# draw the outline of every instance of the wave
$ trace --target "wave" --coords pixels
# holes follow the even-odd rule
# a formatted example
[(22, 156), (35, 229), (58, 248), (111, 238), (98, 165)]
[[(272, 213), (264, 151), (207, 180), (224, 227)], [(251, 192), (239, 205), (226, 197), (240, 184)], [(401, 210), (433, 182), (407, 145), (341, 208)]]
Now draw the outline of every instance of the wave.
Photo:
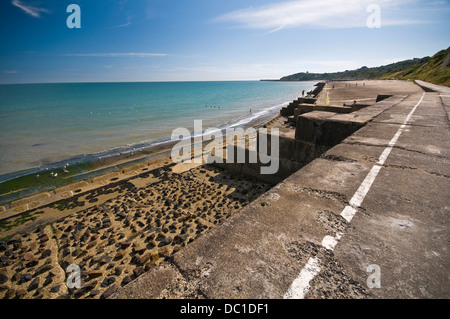
[[(10, 180), (29, 175), (49, 171), (62, 169), (65, 166), (71, 166), (113, 158), (118, 156), (133, 155), (136, 153), (160, 147), (164, 148), (164, 146), (182, 139), (171, 139), (169, 135), (167, 138), (156, 140), (148, 140), (104, 150), (93, 154), (83, 154), (63, 160), (42, 165), (25, 170), (6, 174), (0, 176), (0, 183)], [(230, 121), (214, 127), (204, 129), (201, 133), (192, 133), (189, 138), (201, 137), (207, 134), (213, 134), (219, 132), (225, 132), (226, 129), (250, 126), (250, 124), (289, 104), (290, 100), (273, 106), (263, 108), (241, 116)]]

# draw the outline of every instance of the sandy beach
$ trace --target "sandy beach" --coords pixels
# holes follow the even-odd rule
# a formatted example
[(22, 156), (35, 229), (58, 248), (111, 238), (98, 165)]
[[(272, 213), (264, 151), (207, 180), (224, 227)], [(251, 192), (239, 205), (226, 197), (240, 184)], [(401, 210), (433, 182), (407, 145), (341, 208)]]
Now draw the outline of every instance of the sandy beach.
[[(160, 149), (160, 157), (147, 162), (141, 160), (146, 157), (139, 154), (123, 156), (104, 162), (100, 168), (132, 162), (120, 172), (108, 173), (45, 193), (34, 195), (27, 199), (20, 199), (18, 204), (10, 209), (11, 217), (1, 220), (0, 228), (0, 298), (22, 298), (26, 299), (41, 298), (106, 298), (117, 290), (168, 258), (174, 253), (214, 227), (266, 192), (272, 185), (213, 166), (201, 164), (174, 164), (165, 149)], [(81, 268), (81, 289), (69, 289), (67, 283), (67, 267), (74, 264)], [(252, 123), (257, 128), (277, 121), (276, 113)]]
[[(277, 182), (269, 183), (219, 167), (205, 164), (175, 164), (167, 154), (168, 150), (160, 149), (152, 160), (141, 154), (117, 158), (117, 163), (111, 159), (98, 166), (99, 170), (120, 164), (121, 170), (99, 175), (76, 183), (12, 202), (8, 210), (2, 212), (3, 218), (0, 223), (0, 298), (50, 298), (107, 298), (129, 283), (165, 262), (169, 262), (174, 254), (219, 225), (272, 188)], [(327, 97), (337, 107), (344, 101), (356, 99), (373, 103), (379, 93), (392, 94), (402, 91), (414, 93), (421, 90), (412, 83), (393, 82), (387, 87), (384, 82), (356, 82), (351, 90), (347, 82), (329, 82), (318, 97), (318, 102)], [(292, 123), (285, 123), (287, 118), (273, 114), (253, 123), (254, 127), (278, 127), (284, 132), (293, 132)], [(81, 269), (81, 288), (69, 288), (67, 268), (71, 265), (75, 265)], [(190, 297), (178, 291), (177, 296)]]
[[(175, 173), (171, 164), (140, 175), (127, 181), (114, 183), (31, 212), (27, 216), (40, 216), (40, 225), (31, 231), (15, 235), (0, 245), (1, 275), (1, 298), (104, 298), (162, 261), (249, 203), (270, 188), (268, 184), (241, 177), (218, 168), (202, 166)], [(67, 289), (65, 271), (70, 264), (77, 264), (82, 270), (82, 289)], [(104, 202), (88, 208), (84, 208), (86, 202), (91, 203)], [(52, 220), (58, 216), (67, 215), (49, 223), (44, 221)], [(22, 228), (32, 228), (25, 223)], [(14, 232), (22, 229), (14, 226)]]
[[(167, 318), (206, 317), (284, 318), (305, 299), (450, 299), (450, 214), (450, 50), (448, 37), (450, 1), (315, 1), (309, 0), (225, 1), (68, 1), (8, 0), (1, 2), (2, 22), (0, 77), (0, 298), (15, 311), (38, 313), (34, 307), (15, 307), (32, 299), (100, 302), (111, 298), (145, 304), (146, 310), (162, 309)], [(130, 314), (137, 309), (116, 302), (97, 309), (118, 314), (114, 305)]]

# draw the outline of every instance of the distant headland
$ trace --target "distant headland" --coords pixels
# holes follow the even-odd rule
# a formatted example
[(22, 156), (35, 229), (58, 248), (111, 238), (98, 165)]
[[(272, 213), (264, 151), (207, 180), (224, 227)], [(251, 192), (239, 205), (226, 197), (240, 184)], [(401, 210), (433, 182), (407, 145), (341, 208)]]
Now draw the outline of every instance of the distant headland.
[(370, 67), (364, 66), (355, 70), (348, 70), (340, 72), (326, 73), (317, 73), (301, 72), (286, 76), (279, 79), (264, 79), (260, 81), (333, 81), (381, 79), (410, 80), (421, 80), (440, 85), (450, 86), (450, 47), (445, 50), (440, 51), (431, 57), (415, 58), (377, 67)]

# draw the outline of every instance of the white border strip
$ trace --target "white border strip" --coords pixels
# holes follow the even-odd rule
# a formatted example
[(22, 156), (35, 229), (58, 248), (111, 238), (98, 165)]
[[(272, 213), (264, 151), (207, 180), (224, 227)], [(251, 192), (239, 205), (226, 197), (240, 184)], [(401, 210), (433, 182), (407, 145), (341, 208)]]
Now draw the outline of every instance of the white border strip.
[(301, 271), (298, 277), (294, 281), (286, 294), (285, 293), (284, 299), (304, 299), (304, 298), (310, 287), (309, 284), (312, 279), (320, 272), (320, 263), (319, 259), (315, 257), (311, 257)]
[[(340, 215), (349, 223), (350, 223), (365, 198), (382, 167), (386, 161), (397, 141), (419, 105), (421, 104), (425, 96), (424, 92), (422, 97), (410, 112), (399, 129), (389, 143), (380, 156), (377, 163), (372, 168), (353, 196), (348, 205), (343, 210)], [(303, 299), (307, 293), (310, 287), (310, 282), (320, 273), (320, 259), (317, 257), (311, 257), (298, 276), (293, 282), (284, 296), (284, 299)], [(322, 240), (321, 245), (325, 248), (332, 251), (335, 247), (343, 234), (338, 232), (335, 237), (327, 235)]]

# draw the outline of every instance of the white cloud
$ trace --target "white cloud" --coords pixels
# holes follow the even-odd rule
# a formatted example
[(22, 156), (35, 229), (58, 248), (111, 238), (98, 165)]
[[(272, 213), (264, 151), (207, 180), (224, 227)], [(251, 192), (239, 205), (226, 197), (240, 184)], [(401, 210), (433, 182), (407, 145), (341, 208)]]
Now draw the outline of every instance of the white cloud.
[(162, 53), (139, 53), (131, 52), (129, 53), (84, 53), (62, 54), (57, 54), (57, 56), (79, 57), (110, 57), (115, 58), (120, 57), (118, 58), (125, 57), (136, 57), (140, 58), (157, 57), (161, 57), (168, 56), (168, 54)]
[(129, 15), (127, 15), (127, 22), (122, 24), (111, 26), (113, 27), (109, 27), (112, 29), (116, 28), (120, 28), (127, 27), (131, 25), (131, 19)]
[(24, 3), (23, 1), (17, 0), (13, 0), (12, 3), (15, 6), (19, 8), (25, 12), (26, 13), (36, 18), (40, 18), (42, 12), (43, 13), (50, 13), (49, 10), (43, 8), (39, 8), (35, 6), (28, 4)]
[(16, 74), (19, 72), (16, 70), (4, 70), (3, 73), (8, 74)]
[(220, 65), (208, 63), (208, 64), (195, 65), (191, 66), (170, 68), (161, 70), (161, 74), (162, 80), (169, 80), (196, 81), (200, 80), (205, 81), (242, 80), (257, 80), (261, 78), (278, 78), (286, 74), (280, 73), (280, 64), (260, 64), (256, 63), (252, 64), (232, 63), (220, 63)]
[(408, 59), (408, 57), (395, 57), (382, 59), (378, 58), (358, 59), (308, 59), (288, 60), (277, 63), (225, 63), (215, 64), (211, 63), (182, 67), (178, 67), (162, 69), (158, 76), (157, 80), (181, 80), (185, 81), (198, 80), (212, 81), (213, 80), (248, 80), (271, 79), (276, 79), (299, 72), (321, 73), (332, 72), (341, 72), (347, 70), (353, 70), (363, 67), (361, 66), (374, 67), (384, 65)]
[[(243, 27), (254, 29), (270, 30), (270, 32), (275, 32), (285, 28), (305, 26), (323, 28), (347, 28), (366, 27), (367, 19), (371, 13), (367, 11), (370, 4), (378, 4), (381, 9), (381, 14), (386, 9), (396, 8), (408, 1), (404, 0), (323, 0), (319, 1), (315, 0), (304, 0), (302, 1), (293, 1), (243, 9), (227, 13), (213, 20), (217, 22), (231, 22)], [(396, 20), (394, 24), (399, 24), (412, 23), (412, 21), (402, 21)], [(383, 20), (383, 25), (392, 25), (394, 21)]]
[(119, 28), (126, 27), (131, 25), (131, 23), (128, 19), (128, 22), (123, 24), (118, 25), (111, 28)]

